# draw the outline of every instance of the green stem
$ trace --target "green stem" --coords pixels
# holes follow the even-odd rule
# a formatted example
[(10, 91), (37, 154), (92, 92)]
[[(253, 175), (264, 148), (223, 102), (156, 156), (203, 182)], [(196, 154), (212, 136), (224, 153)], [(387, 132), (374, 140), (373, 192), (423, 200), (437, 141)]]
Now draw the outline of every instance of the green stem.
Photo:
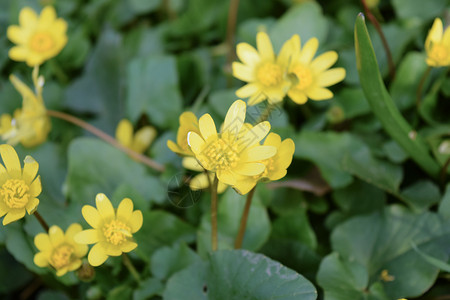
[(40, 224), (44, 229), (47, 233), (49, 231), (49, 227), (47, 223), (40, 214), (36, 211), (33, 214), (36, 218)]
[(215, 251), (218, 249), (218, 242), (217, 223), (217, 203), (218, 195), (217, 191), (218, 183), (218, 179), (216, 175), (215, 177), (211, 189), (212, 194), (211, 195), (211, 240), (212, 250)]
[(241, 220), (239, 229), (238, 234), (235, 240), (234, 248), (236, 249), (240, 249), (242, 245), (243, 240), (245, 233), (248, 217), (253, 197), (256, 187), (256, 186), (248, 193), (243, 213), (241, 217)]
[[(228, 15), (227, 28), (226, 38), (227, 52), (227, 68), (231, 68), (231, 62), (235, 59), (234, 42), (234, 38), (236, 26), (237, 16), (239, 4), (239, 0), (230, 0)], [(232, 84), (232, 78), (229, 75), (227, 84), (230, 88)]]
[(417, 89), (416, 94), (416, 106), (417, 110), (419, 109), (421, 100), (422, 98), (422, 92), (424, 85), (425, 82), (429, 75), (432, 68), (431, 66), (428, 66), (426, 70), (422, 76)]
[(261, 122), (266, 121), (269, 117), (272, 111), (275, 107), (275, 105), (273, 104), (267, 104), (266, 108), (265, 109), (261, 114), (256, 122), (256, 124), (260, 123)]
[(126, 253), (123, 253), (122, 255), (123, 263), (127, 268), (138, 284), (139, 282), (140, 284), (140, 276), (135, 267), (134, 266)]
[(450, 158), (448, 158), (445, 163), (441, 170), (440, 174), (440, 178), (442, 186), (446, 185), (445, 184), (446, 176), (448, 167), (450, 166)]

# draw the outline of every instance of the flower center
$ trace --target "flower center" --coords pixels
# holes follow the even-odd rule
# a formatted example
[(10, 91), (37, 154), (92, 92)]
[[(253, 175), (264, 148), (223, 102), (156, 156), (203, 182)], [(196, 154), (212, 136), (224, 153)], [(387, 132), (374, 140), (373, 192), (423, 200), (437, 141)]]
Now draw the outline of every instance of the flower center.
[(265, 164), (265, 170), (260, 174), (255, 176), (254, 175), (255, 179), (265, 178), (263, 177), (268, 177), (268, 174), (273, 171), (275, 170), (274, 158), (272, 157), (268, 159), (267, 159), (261, 162)]
[(52, 253), (51, 258), (51, 264), (55, 269), (59, 269), (64, 267), (68, 265), (71, 261), (71, 257), (74, 250), (72, 246), (65, 244), (63, 244), (55, 249)]
[(268, 63), (265, 63), (257, 69), (256, 73), (256, 77), (262, 84), (266, 86), (271, 87), (278, 85), (282, 80), (283, 75), (282, 68), (278, 65), (270, 62), (266, 62)]
[(313, 77), (309, 69), (310, 68), (304, 67), (305, 66), (299, 64), (294, 67), (292, 71), (297, 76), (298, 82), (296, 86), (294, 87), (297, 89), (303, 90), (309, 87), (313, 82)]
[(45, 52), (51, 50), (54, 46), (54, 41), (52, 37), (48, 34), (44, 32), (36, 32), (31, 38), (30, 43), (30, 47), (33, 51), (40, 52)]
[(446, 60), (449, 54), (449, 53), (445, 46), (444, 46), (440, 44), (434, 44), (430, 52), (429, 56), (434, 60), (439, 63), (443, 63), (444, 60)]
[(120, 221), (116, 220), (113, 220), (109, 223), (104, 225), (103, 229), (104, 237), (105, 235), (107, 241), (112, 244), (115, 245), (119, 245), (123, 243), (127, 238), (132, 236), (130, 227), (127, 226), (127, 225)]
[(220, 138), (207, 145), (203, 151), (202, 155), (205, 156), (211, 166), (211, 171), (214, 171), (218, 169), (227, 170), (236, 166), (239, 160), (239, 154), (236, 143), (232, 143), (222, 138)]
[(8, 179), (2, 186), (0, 189), (0, 194), (3, 198), (3, 200), (9, 208), (22, 208), (28, 203), (29, 197), (28, 190), (29, 192), (29, 187), (23, 180), (19, 179)]

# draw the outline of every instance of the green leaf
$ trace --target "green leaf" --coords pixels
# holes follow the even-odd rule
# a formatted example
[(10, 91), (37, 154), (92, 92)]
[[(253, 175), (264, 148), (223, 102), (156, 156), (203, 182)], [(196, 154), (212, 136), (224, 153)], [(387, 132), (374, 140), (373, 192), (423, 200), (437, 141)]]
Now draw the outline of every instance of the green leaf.
[[(245, 205), (245, 196), (240, 195), (232, 189), (229, 188), (221, 197), (218, 204), (218, 235), (219, 249), (232, 249), (234, 246), (234, 241), (237, 235), (240, 223), (241, 216)], [(257, 194), (255, 193), (251, 206), (247, 222), (246, 232), (244, 238), (242, 248), (256, 251), (264, 244), (269, 237), (270, 231), (270, 222), (267, 210), (262, 204)], [(197, 249), (199, 254), (204, 257), (208, 251), (211, 251), (211, 232), (210, 213), (208, 209), (207, 212), (203, 215), (200, 226), (198, 230)]]
[(152, 256), (150, 260), (150, 268), (153, 275), (157, 278), (161, 280), (167, 280), (170, 276), (196, 262), (200, 261), (199, 256), (184, 243), (179, 243), (181, 244), (176, 244), (172, 247), (164, 247), (157, 250)]
[(160, 0), (146, 1), (148, 0), (130, 0), (130, 5), (134, 12), (141, 14), (148, 13), (156, 10), (161, 5), (162, 1)]
[(328, 23), (322, 13), (322, 8), (316, 2), (308, 1), (291, 7), (270, 29), (269, 32), (270, 37), (275, 49), (280, 49), (283, 43), (292, 37), (292, 35), (297, 34), (301, 37), (302, 45), (308, 40), (313, 37), (317, 38), (322, 43), (324, 42), (328, 31)]
[(361, 143), (349, 134), (345, 133), (323, 132), (316, 132), (302, 131), (294, 140), (296, 146), (294, 155), (295, 157), (309, 160), (315, 163), (321, 171), (321, 174), (328, 183), (334, 188), (344, 187), (352, 182), (352, 176), (346, 172), (341, 167), (341, 162), (346, 153), (352, 150), (351, 149), (360, 147)]
[(438, 268), (444, 271), (449, 272), (450, 272), (450, 264), (446, 263), (446, 262), (429, 255), (418, 249), (417, 246), (413, 244), (413, 249), (425, 260), (429, 263)]
[(118, 286), (109, 291), (107, 298), (109, 300), (115, 300), (130, 299), (132, 295), (133, 291), (133, 289), (128, 285), (120, 285), (122, 286)]
[[(448, 255), (445, 250), (447, 246), (450, 232), (447, 226), (438, 215), (427, 212), (417, 215), (400, 206), (391, 206), (384, 211), (365, 216), (355, 217), (337, 227), (333, 232), (331, 238), (333, 250), (338, 253), (344, 263), (357, 263), (365, 268), (368, 278), (366, 288), (377, 282), (381, 283), (390, 300), (405, 297), (415, 297), (420, 295), (430, 288), (436, 280), (439, 270), (422, 259), (413, 249), (411, 241), (427, 253), (439, 259), (447, 259)], [(388, 274), (393, 277), (394, 281), (381, 281), (380, 275), (383, 270), (387, 270)], [(333, 276), (346, 276), (339, 271)], [(414, 262), (414, 268), (411, 268), (411, 262)], [(321, 284), (325, 289), (323, 280)]]
[(136, 120), (144, 113), (148, 115), (152, 123), (165, 128), (172, 127), (178, 123), (178, 117), (182, 110), (182, 106), (181, 97), (178, 86), (178, 77), (175, 58), (171, 56), (152, 55), (147, 56), (134, 59), (129, 64), (127, 70), (128, 89), (127, 96), (127, 114), (132, 120)]
[(374, 113), (381, 122), (385, 130), (411, 157), (418, 165), (432, 177), (437, 178), (440, 170), (440, 168), (436, 161), (428, 154), (429, 150), (425, 142), (410, 126), (400, 113), (392, 100), (385, 87), (379, 71), (378, 65), (372, 45), (364, 20), (364, 16), (361, 14), (356, 18), (355, 29), (355, 45), (357, 61), (357, 66), (361, 85), (368, 101), (371, 106)]
[(423, 20), (428, 20), (440, 15), (448, 3), (449, 2), (438, 0), (430, 0), (426, 1), (416, 0), (392, 0), (392, 4), (395, 10), (397, 16), (401, 19), (417, 18)]
[(15, 290), (24, 285), (33, 278), (32, 274), (24, 268), (24, 266), (20, 264), (4, 249), (0, 249), (0, 270), (4, 270), (0, 274), (0, 282), (3, 282), (0, 286), (0, 294), (7, 294)]
[(166, 195), (166, 191), (157, 178), (149, 175), (145, 167), (126, 155), (126, 154), (104, 142), (93, 138), (82, 138), (73, 139), (68, 151), (68, 173), (66, 181), (66, 191), (68, 196), (75, 202), (84, 204), (93, 203), (97, 193), (104, 193), (110, 198), (117, 188), (125, 184), (130, 186), (141, 195), (146, 202), (144, 206), (135, 205), (140, 209), (148, 208), (150, 201), (164, 199)]
[(213, 252), (207, 262), (196, 264), (176, 274), (169, 279), (163, 298), (168, 300), (189, 299), (203, 300), (201, 299), (254, 300), (276, 299), (285, 300), (292, 299), (313, 300), (317, 298), (317, 293), (313, 285), (301, 275), (262, 255), (243, 250), (226, 250)]
[(143, 211), (143, 226), (138, 232), (133, 235), (139, 245), (135, 252), (140, 256), (140, 258), (148, 261), (153, 253), (159, 248), (182, 242), (190, 243), (195, 240), (195, 229), (189, 224), (169, 213), (164, 211)]
[(359, 88), (344, 88), (336, 94), (333, 100), (337, 104), (343, 109), (345, 119), (349, 119), (370, 113), (370, 107), (361, 89)]
[(411, 185), (404, 189), (401, 193), (401, 197), (403, 198), (417, 210), (422, 211), (427, 209), (440, 201), (441, 195), (438, 186), (431, 181), (427, 180), (420, 180)]
[(404, 162), (408, 157), (407, 153), (393, 140), (389, 140), (389, 141), (383, 144), (383, 150), (389, 160), (395, 163), (399, 164)]
[(140, 285), (138, 289), (134, 290), (133, 295), (133, 300), (145, 300), (149, 299), (153, 296), (157, 295), (161, 295), (164, 289), (164, 287), (160, 280), (159, 280), (155, 278), (148, 278), (140, 283)]
[(446, 186), (445, 192), (440, 203), (438, 210), (439, 214), (443, 216), (444, 218), (449, 219), (450, 219), (450, 184), (449, 182)]

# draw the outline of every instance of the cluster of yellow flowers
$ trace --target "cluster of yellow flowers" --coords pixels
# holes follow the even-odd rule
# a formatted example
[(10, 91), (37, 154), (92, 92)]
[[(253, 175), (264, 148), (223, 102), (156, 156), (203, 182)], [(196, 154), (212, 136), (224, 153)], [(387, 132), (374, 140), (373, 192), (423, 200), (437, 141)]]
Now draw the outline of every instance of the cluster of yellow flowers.
[(304, 104), (308, 98), (314, 100), (323, 100), (333, 98), (333, 93), (326, 88), (341, 81), (345, 78), (346, 73), (344, 68), (337, 68), (329, 69), (337, 60), (339, 55), (334, 51), (328, 51), (313, 59), (317, 51), (319, 44), (317, 38), (310, 38), (302, 48), (300, 38), (297, 34), (284, 43), (277, 57), (275, 54), (269, 36), (264, 32), (259, 32), (256, 39), (257, 45), (257, 50), (247, 43), (241, 43), (237, 45), (237, 54), (242, 63), (234, 62), (232, 66), (234, 77), (249, 83), (236, 91), (236, 95), (241, 98), (250, 97), (247, 104), (254, 105), (266, 100), (271, 104), (280, 103), (287, 94), (296, 104)]
[[(274, 133), (269, 133), (271, 127), (269, 122), (265, 121), (255, 125), (245, 123), (246, 105), (242, 100), (238, 100), (231, 104), (219, 133), (212, 118), (209, 114), (204, 114), (198, 121), (193, 113), (187, 112), (182, 114), (180, 118), (180, 125), (177, 135), (177, 145), (172, 141), (168, 141), (168, 147), (173, 151), (186, 157), (183, 162), (184, 167), (194, 170), (203, 170), (208, 173), (196, 176), (191, 182), (191, 189), (198, 189), (205, 188), (212, 183), (213, 177), (217, 176), (219, 185), (218, 190), (223, 191), (227, 186), (231, 186), (241, 194), (245, 194), (255, 187), (259, 180), (278, 180), (286, 175), (286, 170), (291, 163), (295, 147), (291, 139), (281, 140), (280, 136)], [(266, 138), (263, 144), (259, 142)]]

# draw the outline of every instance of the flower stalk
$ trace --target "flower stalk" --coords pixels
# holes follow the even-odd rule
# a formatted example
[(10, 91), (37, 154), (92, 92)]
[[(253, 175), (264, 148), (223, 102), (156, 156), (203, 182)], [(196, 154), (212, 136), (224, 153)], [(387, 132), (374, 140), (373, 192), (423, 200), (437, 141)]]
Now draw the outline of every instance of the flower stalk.
[(71, 115), (62, 112), (50, 110), (47, 110), (47, 114), (52, 117), (58, 118), (64, 120), (68, 122), (76, 125), (90, 132), (101, 139), (138, 161), (157, 171), (162, 172), (166, 169), (164, 166), (151, 159), (128, 148), (122, 145), (115, 139), (104, 132), (84, 121)]
[(211, 187), (211, 241), (212, 251), (216, 251), (218, 248), (218, 239), (217, 218), (217, 208), (218, 192), (217, 194), (218, 179), (215, 175), (213, 183)]
[(47, 232), (49, 231), (49, 227), (47, 223), (40, 214), (36, 211), (32, 214), (36, 217), (36, 218), (45, 231)]
[(243, 213), (241, 217), (241, 220), (239, 229), (238, 234), (236, 237), (234, 247), (236, 249), (240, 249), (242, 245), (243, 240), (245, 233), (248, 217), (252, 201), (256, 186), (249, 192), (247, 196), (245, 205)]
[(131, 261), (126, 253), (123, 253), (122, 255), (122, 259), (123, 263), (125, 266), (129, 271), (138, 284), (141, 282), (140, 276), (138, 272)]
[(416, 108), (419, 109), (421, 100), (422, 98), (422, 93), (424, 85), (425, 82), (429, 75), (432, 68), (431, 66), (428, 66), (426, 70), (422, 76), (417, 89), (416, 94)]

